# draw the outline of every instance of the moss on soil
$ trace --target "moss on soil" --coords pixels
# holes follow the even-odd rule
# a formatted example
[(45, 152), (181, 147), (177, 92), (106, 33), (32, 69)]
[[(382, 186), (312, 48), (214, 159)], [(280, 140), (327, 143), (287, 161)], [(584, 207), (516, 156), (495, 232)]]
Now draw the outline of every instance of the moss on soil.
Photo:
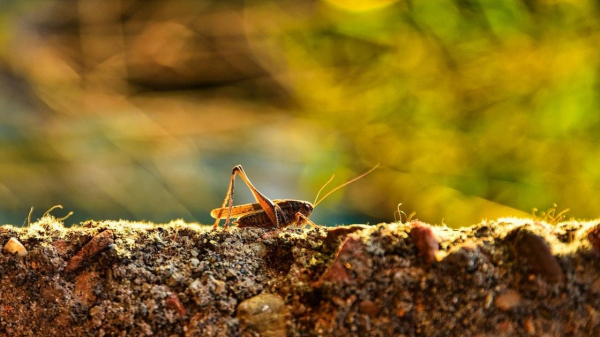
[(371, 335), (375, 336), (414, 335), (600, 335), (600, 256), (592, 246), (600, 232), (595, 222), (568, 222), (552, 225), (532, 220), (507, 219), (486, 222), (456, 230), (417, 222), (331, 228), (291, 229), (275, 232), (254, 228), (211, 231), (209, 227), (177, 221), (162, 225), (108, 221), (89, 221), (67, 229), (52, 216), (46, 216), (26, 229), (7, 225), (0, 227), (0, 244), (5, 245), (11, 237), (17, 238), (28, 251), (27, 257), (19, 257), (2, 250), (0, 254), (0, 334), (41, 336), (122, 335), (224, 335)]

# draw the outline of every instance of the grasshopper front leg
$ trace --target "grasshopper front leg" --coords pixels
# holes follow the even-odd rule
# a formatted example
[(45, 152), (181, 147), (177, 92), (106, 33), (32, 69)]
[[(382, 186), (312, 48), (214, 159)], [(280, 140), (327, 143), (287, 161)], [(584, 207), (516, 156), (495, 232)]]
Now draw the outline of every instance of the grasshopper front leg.
[[(227, 212), (226, 221), (224, 229), (228, 228), (230, 222), (232, 209), (233, 205), (234, 189), (235, 176), (238, 174), (250, 189), (255, 199), (267, 215), (274, 227), (278, 227), (283, 223), (288, 223), (287, 219), (284, 213), (280, 207), (256, 189), (253, 185), (244, 171), (242, 165), (238, 165), (233, 168), (230, 183), (223, 203), (220, 210), (224, 211), (227, 205)], [(222, 214), (217, 214), (213, 229), (214, 230), (218, 227), (220, 220)]]

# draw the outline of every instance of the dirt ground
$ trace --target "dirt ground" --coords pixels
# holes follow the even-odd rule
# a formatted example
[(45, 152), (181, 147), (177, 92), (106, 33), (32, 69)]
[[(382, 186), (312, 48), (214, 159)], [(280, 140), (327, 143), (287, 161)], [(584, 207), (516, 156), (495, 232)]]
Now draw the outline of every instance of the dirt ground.
[(600, 335), (600, 224), (596, 222), (566, 222), (554, 225), (528, 219), (501, 219), (459, 229), (432, 226), (418, 221), (367, 226), (356, 225), (333, 228), (289, 229), (278, 231), (250, 228), (211, 231), (211, 227), (177, 221), (167, 224), (132, 223), (125, 221), (90, 221), (68, 228), (49, 215), (25, 228), (0, 226), (0, 243), (4, 247), (11, 238), (16, 238), (0, 254), (0, 334), (11, 336), (155, 335), (160, 336), (254, 336), (332, 336), (360, 335), (365, 336), (429, 336)]

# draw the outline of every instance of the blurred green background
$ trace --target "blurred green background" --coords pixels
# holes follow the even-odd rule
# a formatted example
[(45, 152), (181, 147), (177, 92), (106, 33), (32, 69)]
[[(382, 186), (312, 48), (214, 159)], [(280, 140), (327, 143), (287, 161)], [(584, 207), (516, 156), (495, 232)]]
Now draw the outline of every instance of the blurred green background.
[[(23, 1), (0, 1), (0, 223), (22, 224), (31, 206), (35, 206), (34, 219), (55, 203), (75, 212), (67, 224), (91, 218), (166, 221), (176, 218), (212, 224), (209, 211), (222, 203), (233, 165), (242, 164), (256, 187), (269, 197), (311, 200), (333, 172), (339, 184), (381, 162), (377, 171), (332, 196), (315, 210), (313, 220), (324, 225), (392, 221), (399, 202), (406, 213), (416, 211), (420, 220), (457, 226), (479, 222), (482, 218), (530, 215), (532, 208), (548, 209), (555, 202), (577, 219), (600, 216), (600, 129), (599, 70), (600, 4), (596, 1), (546, 0), (450, 0), (428, 1), (376, 0), (179, 1), (93, 0)], [(248, 189), (238, 180), (236, 203), (252, 202)]]

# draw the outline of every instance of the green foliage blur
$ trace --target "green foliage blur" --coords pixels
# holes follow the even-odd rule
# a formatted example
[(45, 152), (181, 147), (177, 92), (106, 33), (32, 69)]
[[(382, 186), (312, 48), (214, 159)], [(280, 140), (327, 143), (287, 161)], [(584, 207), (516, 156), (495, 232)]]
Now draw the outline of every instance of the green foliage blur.
[[(123, 218), (161, 222), (176, 218), (212, 224), (208, 211), (221, 205), (233, 165), (242, 164), (255, 186), (269, 197), (310, 200), (332, 173), (336, 173), (333, 187), (381, 163), (380, 169), (331, 196), (316, 209), (312, 220), (325, 225), (393, 221), (398, 207), (424, 221), (457, 227), (503, 216), (531, 216), (531, 208), (571, 208), (568, 217), (593, 218), (600, 216), (600, 121), (599, 70), (600, 5), (597, 1), (547, 0), (468, 0), (412, 1), (392, 0), (178, 1), (94, 0), (12, 1), (0, 4), (0, 90), (0, 223), (20, 224), (34, 205), (38, 215), (56, 203), (76, 212), (71, 221)], [(248, 189), (238, 179), (235, 204), (253, 202)]]

